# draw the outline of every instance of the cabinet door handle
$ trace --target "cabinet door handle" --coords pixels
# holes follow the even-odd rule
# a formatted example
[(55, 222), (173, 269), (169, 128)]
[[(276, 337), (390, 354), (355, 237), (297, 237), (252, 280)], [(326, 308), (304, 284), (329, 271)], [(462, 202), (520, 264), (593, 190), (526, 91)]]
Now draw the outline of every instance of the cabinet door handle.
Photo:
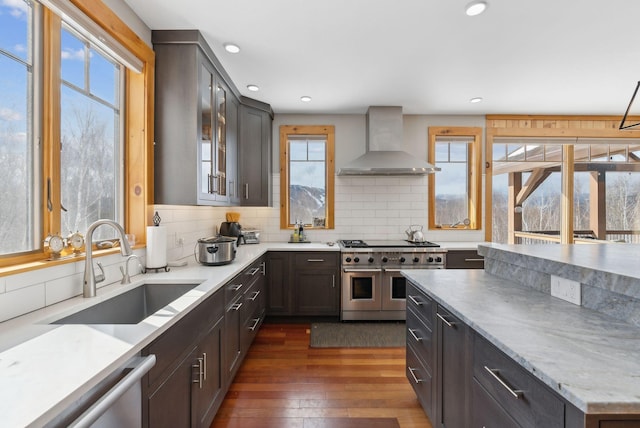
[(414, 371), (418, 370), (411, 367), (408, 367), (408, 369), (411, 375), (412, 376), (415, 383), (418, 384), (423, 382), (423, 380), (418, 378), (417, 377), (414, 372)]
[(229, 196), (231, 197), (235, 196), (234, 193), (234, 181), (230, 180), (229, 183)]
[(253, 268), (249, 271), (247, 273), (248, 275), (253, 276), (260, 271), (260, 267), (257, 267)]
[(266, 262), (262, 262), (260, 265), (261, 269), (261, 273), (263, 276), (266, 275)]
[(409, 295), (408, 297), (411, 302), (418, 306), (422, 306), (423, 304), (424, 303), (418, 300), (413, 296)]
[(211, 186), (212, 188), (211, 179), (211, 174), (207, 174), (207, 193), (212, 193)]
[(523, 396), (523, 390), (515, 390), (510, 387), (506, 383), (499, 375), (499, 369), (491, 369), (484, 365), (484, 369), (497, 381), (516, 399), (518, 399)]
[(254, 324), (250, 327), (249, 328), (250, 331), (255, 331), (259, 322), (260, 322), (260, 318), (256, 318), (255, 320), (254, 318)]
[(332, 288), (335, 288), (335, 275), (336, 274), (332, 275)]
[(408, 330), (411, 335), (415, 340), (419, 342), (422, 341), (423, 338), (417, 336), (415, 332), (416, 330), (417, 329), (413, 329), (409, 328)]
[(231, 307), (232, 310), (237, 311), (240, 309), (243, 304), (243, 303), (239, 302), (241, 303), (236, 303), (233, 305)]
[(482, 258), (464, 258), (465, 262), (481, 262), (485, 260)]
[(255, 301), (258, 296), (261, 292), (262, 291), (255, 291), (253, 295), (249, 300), (254, 301)]
[(307, 262), (323, 262), (326, 260), (322, 259), (307, 259)]
[(436, 312), (436, 316), (444, 322), (448, 327), (455, 328), (455, 324), (457, 323), (449, 321), (442, 316), (441, 314), (437, 313)]
[(207, 355), (204, 351), (203, 353), (203, 358), (202, 356), (203, 362), (203, 380), (205, 380), (206, 382), (207, 374)]
[(245, 183), (244, 186), (244, 195), (245, 199), (249, 199), (249, 183)]

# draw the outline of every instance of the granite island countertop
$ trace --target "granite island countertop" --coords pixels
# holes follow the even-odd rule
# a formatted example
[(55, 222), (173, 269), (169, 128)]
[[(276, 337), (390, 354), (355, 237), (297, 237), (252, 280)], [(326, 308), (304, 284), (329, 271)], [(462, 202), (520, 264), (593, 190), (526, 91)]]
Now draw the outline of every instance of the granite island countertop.
[(640, 328), (612, 318), (599, 312), (572, 304), (538, 291), (486, 273), (481, 270), (407, 270), (402, 273), (443, 306), (560, 395), (585, 413), (640, 413)]
[[(189, 265), (185, 267), (172, 267), (170, 272), (135, 276), (129, 285), (111, 284), (98, 288), (96, 297), (87, 299), (79, 296), (4, 322), (0, 323), (0, 411), (3, 427), (43, 426), (54, 418), (107, 376), (117, 370), (159, 336), (235, 276), (268, 251), (339, 251), (338, 246), (318, 242), (295, 244), (275, 243), (240, 245), (234, 262), (221, 266), (205, 266), (197, 264), (191, 256), (188, 260)], [(144, 283), (157, 283), (161, 282), (195, 283), (200, 284), (169, 305), (171, 316), (162, 310), (135, 325), (53, 325), (50, 322), (93, 305)]]

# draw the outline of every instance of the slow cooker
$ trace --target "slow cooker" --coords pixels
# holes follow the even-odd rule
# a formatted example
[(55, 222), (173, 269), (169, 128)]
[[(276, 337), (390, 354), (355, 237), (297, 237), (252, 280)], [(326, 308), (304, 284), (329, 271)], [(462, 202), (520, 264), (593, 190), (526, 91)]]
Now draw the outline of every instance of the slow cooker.
[(233, 238), (221, 236), (217, 236), (213, 237), (198, 239), (196, 246), (194, 250), (194, 255), (198, 263), (205, 265), (212, 266), (229, 264), (235, 259), (236, 251), (236, 244), (237, 240)]

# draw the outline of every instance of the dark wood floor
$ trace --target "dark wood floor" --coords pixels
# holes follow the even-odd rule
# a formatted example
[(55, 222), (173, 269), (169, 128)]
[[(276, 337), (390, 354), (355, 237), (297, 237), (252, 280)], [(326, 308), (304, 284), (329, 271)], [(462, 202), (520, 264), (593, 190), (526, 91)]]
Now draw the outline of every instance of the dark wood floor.
[(275, 324), (265, 323), (261, 328), (242, 365), (211, 427), (214, 428), (432, 428), (405, 376), (405, 348), (339, 348), (325, 349), (309, 347), (309, 324)]

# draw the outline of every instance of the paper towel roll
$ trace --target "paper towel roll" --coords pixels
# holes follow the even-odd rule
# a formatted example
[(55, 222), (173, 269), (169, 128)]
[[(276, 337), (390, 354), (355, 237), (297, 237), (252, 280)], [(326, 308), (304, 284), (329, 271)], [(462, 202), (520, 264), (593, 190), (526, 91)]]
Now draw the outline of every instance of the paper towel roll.
[(146, 268), (161, 268), (167, 266), (167, 234), (165, 226), (147, 226)]

